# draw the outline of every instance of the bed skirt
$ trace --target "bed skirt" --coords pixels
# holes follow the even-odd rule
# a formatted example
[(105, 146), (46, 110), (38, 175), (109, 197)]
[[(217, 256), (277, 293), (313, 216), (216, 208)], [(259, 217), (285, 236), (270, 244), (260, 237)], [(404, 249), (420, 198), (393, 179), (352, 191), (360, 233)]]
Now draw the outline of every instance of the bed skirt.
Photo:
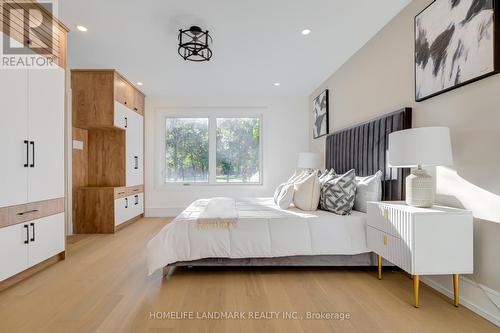
[(292, 267), (309, 266), (327, 267), (330, 266), (334, 267), (365, 266), (377, 266), (377, 259), (375, 253), (362, 253), (355, 255), (331, 255), (299, 256), (278, 257), (270, 258), (243, 258), (239, 259), (223, 258), (209, 258), (191, 261), (183, 261), (174, 263), (167, 266), (167, 267), (178, 266), (222, 266), (226, 267), (237, 266), (288, 266)]

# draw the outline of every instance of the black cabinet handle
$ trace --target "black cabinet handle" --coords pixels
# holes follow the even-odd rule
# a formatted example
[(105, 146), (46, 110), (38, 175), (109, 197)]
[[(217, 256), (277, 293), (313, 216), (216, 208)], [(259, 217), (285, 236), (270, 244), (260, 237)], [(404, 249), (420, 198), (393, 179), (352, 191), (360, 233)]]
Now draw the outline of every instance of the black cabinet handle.
[(124, 117), (125, 121), (125, 128), (129, 127), (128, 126), (128, 118), (126, 117)]
[(137, 195), (133, 196), (135, 197), (135, 205), (138, 205), (139, 201), (139, 196)]
[(138, 167), (138, 156), (134, 156), (134, 162), (135, 164), (134, 169), (136, 169), (137, 171)]
[(32, 238), (31, 237), (30, 241), (33, 242), (35, 241), (35, 225), (34, 223), (30, 223), (30, 225), (32, 228), (32, 233), (33, 231)]
[(24, 242), (24, 244), (28, 244), (29, 242), (29, 232), (28, 225), (27, 225), (22, 226), (26, 229), (26, 238)]
[(32, 147), (32, 163), (30, 165), (31, 168), (35, 167), (35, 143), (34, 141), (30, 141), (30, 143)]
[(134, 111), (138, 111), (138, 108), (134, 107)]
[(17, 214), (17, 215), (22, 216), (26, 214), (28, 214), (38, 212), (38, 209), (35, 209), (31, 210), (18, 213)]
[(125, 204), (126, 202), (125, 208), (128, 208), (128, 198), (125, 198)]
[(127, 105), (127, 101), (124, 101), (124, 104)]
[(26, 145), (26, 164), (25, 162), (24, 167), (26, 167), (26, 169), (29, 165), (29, 142), (28, 140), (24, 140), (24, 144)]

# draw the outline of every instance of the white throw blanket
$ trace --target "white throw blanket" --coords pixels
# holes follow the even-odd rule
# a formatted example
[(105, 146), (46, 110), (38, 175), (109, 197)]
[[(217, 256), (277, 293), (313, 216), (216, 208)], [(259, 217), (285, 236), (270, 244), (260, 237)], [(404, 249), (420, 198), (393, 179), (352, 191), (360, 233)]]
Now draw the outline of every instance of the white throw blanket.
[(231, 198), (223, 197), (210, 198), (205, 208), (201, 212), (197, 220), (198, 228), (203, 229), (213, 229), (211, 228), (227, 229), (236, 226), (238, 218), (238, 212), (237, 212), (235, 199)]

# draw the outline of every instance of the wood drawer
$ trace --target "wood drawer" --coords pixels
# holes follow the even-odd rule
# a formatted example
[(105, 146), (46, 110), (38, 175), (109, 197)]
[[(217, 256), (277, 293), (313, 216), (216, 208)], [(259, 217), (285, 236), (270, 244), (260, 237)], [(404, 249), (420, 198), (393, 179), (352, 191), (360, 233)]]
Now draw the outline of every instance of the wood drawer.
[(368, 203), (367, 208), (368, 220), (367, 224), (381, 231), (389, 234), (397, 238), (403, 239), (408, 242), (411, 242), (412, 236), (413, 218), (411, 213), (390, 205), (385, 205), (381, 203)]
[(395, 237), (371, 226), (367, 226), (367, 239), (368, 247), (374, 251), (377, 254), (409, 273), (413, 275), (412, 249), (403, 239)]
[(143, 185), (138, 185), (140, 186), (126, 187), (119, 187), (115, 188), (115, 199), (122, 198), (136, 194), (141, 193), (143, 193)]
[(0, 228), (21, 223), (64, 212), (65, 208), (64, 209), (65, 199), (63, 198), (59, 198), (57, 199), (48, 200), (7, 207), (0, 208)]

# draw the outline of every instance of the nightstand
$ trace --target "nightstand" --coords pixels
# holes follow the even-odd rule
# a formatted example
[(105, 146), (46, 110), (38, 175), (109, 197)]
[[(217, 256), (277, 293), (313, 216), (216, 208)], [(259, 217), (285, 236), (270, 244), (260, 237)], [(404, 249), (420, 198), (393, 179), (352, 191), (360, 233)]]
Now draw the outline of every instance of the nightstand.
[(439, 206), (434, 206), (430, 208), (421, 208), (408, 206), (403, 202), (392, 201), (390, 202), (368, 202), (367, 209), (368, 218), (367, 225), (367, 239), (368, 247), (378, 255), (378, 268), (379, 280), (382, 276), (382, 257), (413, 276), (414, 292), (414, 306), (419, 307), (419, 275), (438, 275), (453, 274), (454, 303), (457, 307), (459, 303), (459, 274), (473, 274), (473, 217), (471, 211)]

